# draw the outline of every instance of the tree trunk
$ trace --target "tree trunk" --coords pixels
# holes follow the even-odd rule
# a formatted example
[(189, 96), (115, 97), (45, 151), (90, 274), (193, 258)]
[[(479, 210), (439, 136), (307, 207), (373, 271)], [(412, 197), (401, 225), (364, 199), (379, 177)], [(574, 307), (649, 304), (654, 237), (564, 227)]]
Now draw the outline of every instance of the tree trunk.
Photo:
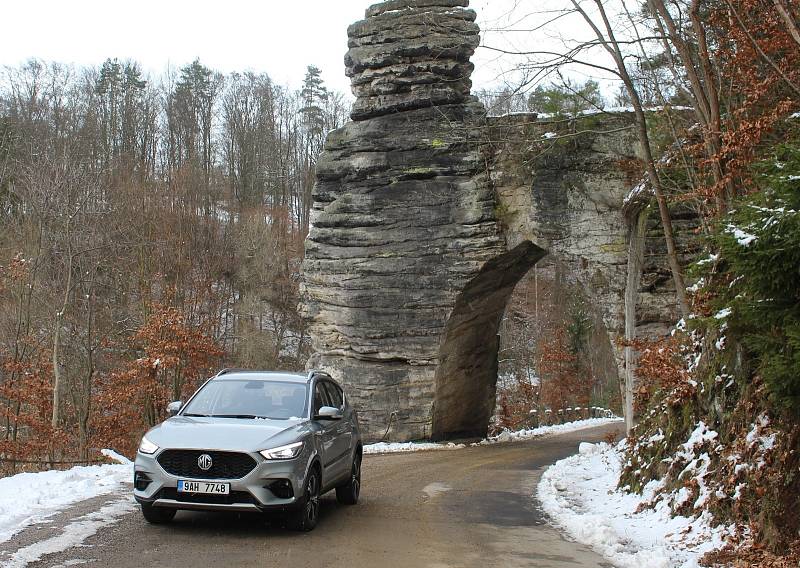
[[(54, 429), (58, 428), (60, 420), (61, 394), (63, 379), (60, 364), (61, 334), (63, 323), (64, 314), (68, 306), (70, 293), (72, 285), (73, 256), (70, 244), (68, 244), (68, 256), (67, 277), (63, 300), (61, 308), (57, 313), (53, 339), (52, 360), (53, 368), (53, 402), (51, 424)], [(70, 239), (68, 230), (68, 243)]]
[(641, 149), (646, 166), (647, 177), (652, 187), (658, 204), (661, 221), (666, 244), (668, 261), (676, 290), (676, 295), (681, 313), (684, 317), (688, 317), (690, 311), (686, 295), (686, 289), (677, 253), (669, 208), (664, 194), (659, 175), (656, 168), (651, 146), (645, 113), (636, 87), (627, 70), (624, 59), (601, 0), (594, 0), (603, 21), (607, 36), (603, 33), (580, 6), (577, 0), (571, 0), (575, 8), (593, 30), (602, 46), (608, 51), (615, 61), (619, 75), (623, 82), (631, 99), (635, 111), (637, 131)]

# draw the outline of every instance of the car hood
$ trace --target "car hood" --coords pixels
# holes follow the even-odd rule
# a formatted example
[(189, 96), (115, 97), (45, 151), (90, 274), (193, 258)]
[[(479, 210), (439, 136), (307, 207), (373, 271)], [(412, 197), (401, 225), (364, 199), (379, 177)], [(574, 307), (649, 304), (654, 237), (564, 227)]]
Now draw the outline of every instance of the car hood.
[(308, 420), (235, 419), (225, 418), (190, 417), (177, 416), (169, 419), (149, 431), (146, 435), (149, 440), (162, 448), (221, 450), (255, 452), (285, 444), (298, 440), (308, 428)]

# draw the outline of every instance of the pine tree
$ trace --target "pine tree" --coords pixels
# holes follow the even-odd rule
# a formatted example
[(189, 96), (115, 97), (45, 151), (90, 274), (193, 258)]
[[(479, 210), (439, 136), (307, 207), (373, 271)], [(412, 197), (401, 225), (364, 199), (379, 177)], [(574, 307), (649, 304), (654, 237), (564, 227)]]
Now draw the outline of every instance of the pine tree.
[(570, 116), (574, 116), (585, 110), (602, 109), (605, 104), (599, 85), (596, 81), (589, 80), (582, 84), (576, 84), (567, 79), (563, 85), (553, 84), (546, 86), (538, 86), (531, 94), (528, 99), (529, 110), (541, 113), (558, 114), (564, 114)]
[(310, 138), (311, 145), (310, 150), (313, 155), (321, 144), (326, 128), (327, 121), (324, 107), (329, 95), (321, 75), (321, 70), (313, 65), (308, 65), (301, 93), (303, 106), (300, 110), (303, 117), (303, 124)]

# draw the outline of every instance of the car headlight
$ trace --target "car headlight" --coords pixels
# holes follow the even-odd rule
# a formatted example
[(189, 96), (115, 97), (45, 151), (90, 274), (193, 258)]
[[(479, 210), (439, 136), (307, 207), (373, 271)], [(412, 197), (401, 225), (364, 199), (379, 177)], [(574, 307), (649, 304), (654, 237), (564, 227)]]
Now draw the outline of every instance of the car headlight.
[(295, 458), (299, 455), (303, 447), (303, 441), (265, 450), (259, 452), (266, 460), (282, 460)]
[(157, 445), (150, 441), (145, 437), (143, 437), (140, 443), (138, 450), (139, 452), (144, 454), (151, 455), (155, 453), (159, 448)]

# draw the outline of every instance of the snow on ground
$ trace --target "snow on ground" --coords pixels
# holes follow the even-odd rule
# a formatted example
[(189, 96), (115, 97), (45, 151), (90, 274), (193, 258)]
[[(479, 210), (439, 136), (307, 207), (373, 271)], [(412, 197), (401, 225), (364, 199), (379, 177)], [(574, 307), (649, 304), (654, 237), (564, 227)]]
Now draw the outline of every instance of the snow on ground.
[(364, 445), (363, 450), (364, 454), (404, 453), (409, 452), (437, 450), (452, 450), (465, 448), (465, 444), (459, 444), (449, 443), (445, 444), (421, 442), (419, 443), (415, 442), (397, 443), (393, 442), (389, 443), (385, 442)]
[(121, 463), (106, 465), (80, 466), (64, 471), (53, 470), (35, 473), (23, 473), (0, 479), (0, 542), (5, 542), (25, 527), (40, 522), (64, 509), (71, 504), (94, 497), (119, 491), (121, 483), (132, 480), (133, 476), (132, 462), (110, 450), (103, 453)]
[[(635, 113), (635, 109), (632, 107), (615, 106), (617, 107), (595, 108), (581, 111), (574, 115), (583, 117), (601, 114)], [(545, 113), (533, 111), (510, 111), (497, 116), (497, 117), (520, 116), (534, 116), (540, 119), (560, 118), (571, 113), (567, 111), (559, 113)], [(694, 109), (692, 107), (674, 105), (668, 108), (673, 111), (689, 111)], [(652, 106), (642, 109), (646, 112), (660, 112), (664, 110), (665, 106)]]
[(555, 524), (580, 543), (587, 545), (603, 555), (619, 568), (696, 568), (703, 554), (722, 545), (725, 528), (710, 529), (707, 513), (695, 518), (672, 517), (669, 505), (663, 500), (659, 501), (654, 509), (644, 508), (638, 512), (639, 506), (653, 499), (659, 482), (649, 483), (641, 496), (617, 490), (621, 467), (621, 454), (625, 441), (615, 447), (605, 444), (581, 444), (577, 455), (557, 462), (544, 473), (538, 487), (537, 496), (545, 511)]
[(120, 517), (133, 510), (136, 505), (132, 497), (126, 496), (125, 498), (111, 502), (97, 511), (88, 514), (79, 518), (65, 526), (62, 533), (22, 548), (13, 553), (9, 558), (3, 560), (2, 565), (6, 568), (23, 568), (29, 564), (40, 560), (43, 556), (63, 551), (81, 544), (99, 530), (116, 523)]
[(596, 427), (623, 421), (622, 418), (615, 417), (611, 418), (594, 418), (548, 426), (543, 426), (536, 428), (517, 431), (511, 431), (507, 430), (495, 436), (489, 438), (480, 442), (481, 445), (515, 441), (520, 441), (547, 435), (578, 431), (583, 429)]
[[(552, 434), (571, 432), (587, 428), (591, 428), (621, 421), (623, 419), (614, 417), (615, 418), (595, 418), (519, 431), (506, 431), (471, 445), (482, 445), (525, 440)], [(364, 446), (364, 454), (400, 453), (421, 451), (444, 450), (453, 450), (465, 448), (466, 444), (444, 443), (445, 444), (422, 442), (390, 443), (382, 442)]]

